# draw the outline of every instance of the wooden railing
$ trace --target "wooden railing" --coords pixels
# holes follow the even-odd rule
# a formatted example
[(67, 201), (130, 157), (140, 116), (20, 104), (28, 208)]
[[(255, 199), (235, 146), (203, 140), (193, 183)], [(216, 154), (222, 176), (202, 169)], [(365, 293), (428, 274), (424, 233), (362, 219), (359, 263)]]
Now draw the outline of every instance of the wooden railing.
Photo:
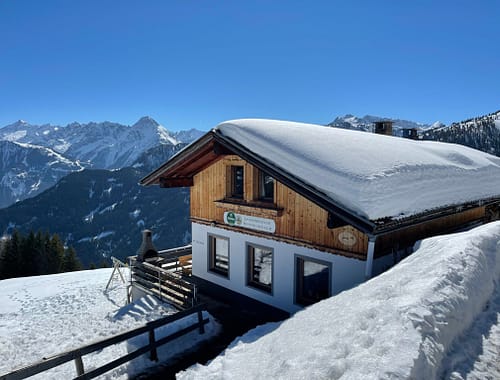
[(185, 275), (191, 275), (192, 269), (192, 248), (191, 244), (186, 246), (180, 247), (159, 251), (158, 261), (156, 265), (160, 265), (164, 269), (178, 273), (181, 273)]
[[(45, 371), (70, 361), (74, 359), (75, 363), (77, 376), (75, 379), (92, 379), (141, 355), (150, 352), (150, 359), (154, 361), (158, 361), (157, 348), (198, 328), (200, 334), (204, 333), (204, 325), (208, 323), (209, 319), (203, 319), (202, 312), (204, 305), (199, 305), (189, 310), (185, 310), (158, 320), (147, 323), (141, 327), (122, 333), (100, 341), (47, 358), (28, 366), (20, 368), (0, 376), (0, 380), (17, 380), (26, 378)], [(149, 333), (149, 344), (110, 362), (100, 367), (85, 372), (82, 356), (101, 350), (107, 347), (127, 340), (144, 333)], [(198, 318), (197, 322), (165, 337), (156, 340), (155, 335), (155, 329), (183, 318), (196, 313)]]
[(191, 274), (191, 246), (187, 246), (165, 251), (160, 251), (159, 256), (142, 261), (138, 261), (136, 256), (129, 257), (131, 276), (131, 286), (136, 287), (159, 298), (160, 300), (168, 302), (181, 309), (191, 308), (197, 304), (197, 290), (196, 285), (186, 280), (185, 276)]

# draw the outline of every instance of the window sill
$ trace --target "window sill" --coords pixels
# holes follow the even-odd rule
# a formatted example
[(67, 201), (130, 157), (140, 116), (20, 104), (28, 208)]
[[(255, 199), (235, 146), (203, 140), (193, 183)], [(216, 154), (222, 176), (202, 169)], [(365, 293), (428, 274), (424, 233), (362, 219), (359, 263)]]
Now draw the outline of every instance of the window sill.
[(278, 217), (282, 216), (283, 212), (283, 208), (276, 207), (273, 203), (269, 202), (256, 201), (248, 202), (243, 200), (233, 199), (222, 199), (215, 202), (216, 207), (236, 212), (239, 212), (251, 214), (259, 216), (272, 217)]

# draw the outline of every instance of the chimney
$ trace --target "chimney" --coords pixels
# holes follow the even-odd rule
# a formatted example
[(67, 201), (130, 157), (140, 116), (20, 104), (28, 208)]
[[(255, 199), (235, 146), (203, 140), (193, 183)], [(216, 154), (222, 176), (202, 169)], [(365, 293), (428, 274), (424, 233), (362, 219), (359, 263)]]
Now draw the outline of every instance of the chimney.
[(402, 137), (411, 139), (418, 140), (418, 132), (416, 128), (409, 128), (407, 129), (403, 129), (402, 133), (403, 131)]
[(137, 261), (141, 262), (151, 258), (155, 258), (158, 256), (158, 252), (155, 248), (152, 241), (152, 231), (147, 229), (142, 232), (143, 234), (143, 239), (140, 247), (137, 252)]
[(392, 136), (392, 128), (393, 122), (389, 120), (382, 120), (374, 122), (374, 133), (378, 134), (382, 134)]

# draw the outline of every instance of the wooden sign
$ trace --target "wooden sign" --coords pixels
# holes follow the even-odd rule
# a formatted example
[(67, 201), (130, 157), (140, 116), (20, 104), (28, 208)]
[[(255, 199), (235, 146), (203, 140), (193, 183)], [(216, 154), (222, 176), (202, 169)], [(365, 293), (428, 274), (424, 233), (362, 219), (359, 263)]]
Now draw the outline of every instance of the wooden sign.
[(239, 227), (260, 231), (271, 233), (275, 232), (276, 228), (274, 220), (270, 219), (257, 217), (234, 213), (235, 212), (224, 212), (224, 222), (229, 225)]
[(338, 236), (338, 240), (345, 246), (347, 247), (351, 247), (355, 245), (357, 243), (357, 239), (355, 235), (350, 231), (346, 229), (341, 232), (340, 232)]

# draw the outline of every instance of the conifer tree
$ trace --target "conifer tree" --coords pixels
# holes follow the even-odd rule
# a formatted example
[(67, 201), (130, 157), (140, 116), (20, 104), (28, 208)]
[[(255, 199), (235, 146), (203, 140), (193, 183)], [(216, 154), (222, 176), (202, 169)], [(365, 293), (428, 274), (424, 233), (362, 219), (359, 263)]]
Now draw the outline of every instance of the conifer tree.
[(30, 276), (38, 274), (36, 268), (36, 257), (35, 236), (32, 230), (26, 238), (20, 237), (19, 263), (19, 269), (21, 276)]
[(64, 254), (63, 263), (62, 267), (64, 272), (74, 271), (81, 270), (82, 268), (81, 262), (79, 260), (76, 255), (76, 253), (73, 247), (69, 247)]
[(58, 273), (64, 271), (63, 266), (64, 254), (65, 256), (64, 250), (64, 246), (57, 234), (53, 234), (52, 238), (47, 234), (45, 238), (45, 244), (47, 247), (47, 252), (49, 267), (48, 273)]
[(11, 237), (5, 243), (1, 259), (1, 271), (0, 275), (2, 279), (11, 278), (20, 276), (19, 256), (20, 246), (20, 238), (17, 230), (14, 230)]

